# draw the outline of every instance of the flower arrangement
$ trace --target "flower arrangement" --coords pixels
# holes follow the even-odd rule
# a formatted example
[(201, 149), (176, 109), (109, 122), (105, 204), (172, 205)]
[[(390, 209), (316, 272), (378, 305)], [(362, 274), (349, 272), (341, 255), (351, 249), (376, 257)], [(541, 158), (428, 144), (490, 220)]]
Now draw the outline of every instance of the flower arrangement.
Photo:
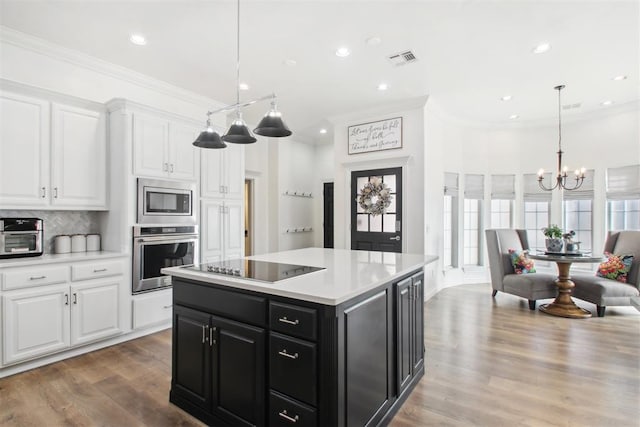
[(550, 239), (560, 239), (563, 235), (562, 231), (558, 225), (553, 224), (548, 227), (546, 227), (542, 228), (542, 231), (545, 236)]
[(391, 203), (391, 196), (389, 188), (381, 179), (380, 177), (372, 177), (369, 181), (361, 190), (356, 200), (359, 205), (365, 212), (374, 216), (384, 214)]

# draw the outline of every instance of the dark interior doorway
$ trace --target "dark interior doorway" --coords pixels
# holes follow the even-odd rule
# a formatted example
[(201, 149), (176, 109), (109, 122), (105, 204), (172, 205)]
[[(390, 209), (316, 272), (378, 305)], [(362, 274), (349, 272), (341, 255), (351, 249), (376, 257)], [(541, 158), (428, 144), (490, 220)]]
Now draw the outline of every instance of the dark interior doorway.
[(329, 182), (323, 184), (323, 218), (324, 240), (324, 248), (334, 248), (334, 182)]

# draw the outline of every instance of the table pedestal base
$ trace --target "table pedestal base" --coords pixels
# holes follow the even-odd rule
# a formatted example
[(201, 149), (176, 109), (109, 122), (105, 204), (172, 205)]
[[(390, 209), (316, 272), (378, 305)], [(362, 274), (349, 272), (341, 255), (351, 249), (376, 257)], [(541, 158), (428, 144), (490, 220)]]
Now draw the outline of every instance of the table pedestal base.
[(539, 310), (544, 313), (556, 316), (570, 318), (589, 318), (592, 316), (591, 312), (580, 307), (575, 304), (571, 297), (571, 293), (575, 285), (570, 279), (569, 272), (571, 263), (557, 263), (559, 273), (558, 278), (555, 282), (558, 288), (558, 295), (553, 303), (540, 305)]

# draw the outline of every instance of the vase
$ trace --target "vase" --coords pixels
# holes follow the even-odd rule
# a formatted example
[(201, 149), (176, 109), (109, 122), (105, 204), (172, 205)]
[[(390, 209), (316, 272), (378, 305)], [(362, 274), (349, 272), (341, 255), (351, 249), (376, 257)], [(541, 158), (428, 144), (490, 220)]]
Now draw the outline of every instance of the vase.
[(546, 250), (549, 252), (561, 252), (563, 247), (563, 239), (548, 238), (546, 239), (545, 240)]

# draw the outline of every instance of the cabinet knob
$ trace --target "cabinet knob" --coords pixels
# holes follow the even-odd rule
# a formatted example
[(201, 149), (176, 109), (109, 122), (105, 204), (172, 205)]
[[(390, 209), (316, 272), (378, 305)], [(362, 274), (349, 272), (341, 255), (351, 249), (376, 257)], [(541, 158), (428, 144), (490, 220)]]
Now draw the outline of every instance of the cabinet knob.
[(58, 187), (54, 187), (54, 198), (58, 198)]
[(42, 188), (42, 196), (40, 197), (45, 198), (46, 196), (46, 187), (42, 187), (41, 190)]
[(299, 417), (300, 416), (296, 415), (293, 417), (292, 417), (288, 415), (286, 410), (284, 410), (278, 413), (278, 415), (282, 418), (283, 418), (292, 423), (296, 423), (299, 419)]

